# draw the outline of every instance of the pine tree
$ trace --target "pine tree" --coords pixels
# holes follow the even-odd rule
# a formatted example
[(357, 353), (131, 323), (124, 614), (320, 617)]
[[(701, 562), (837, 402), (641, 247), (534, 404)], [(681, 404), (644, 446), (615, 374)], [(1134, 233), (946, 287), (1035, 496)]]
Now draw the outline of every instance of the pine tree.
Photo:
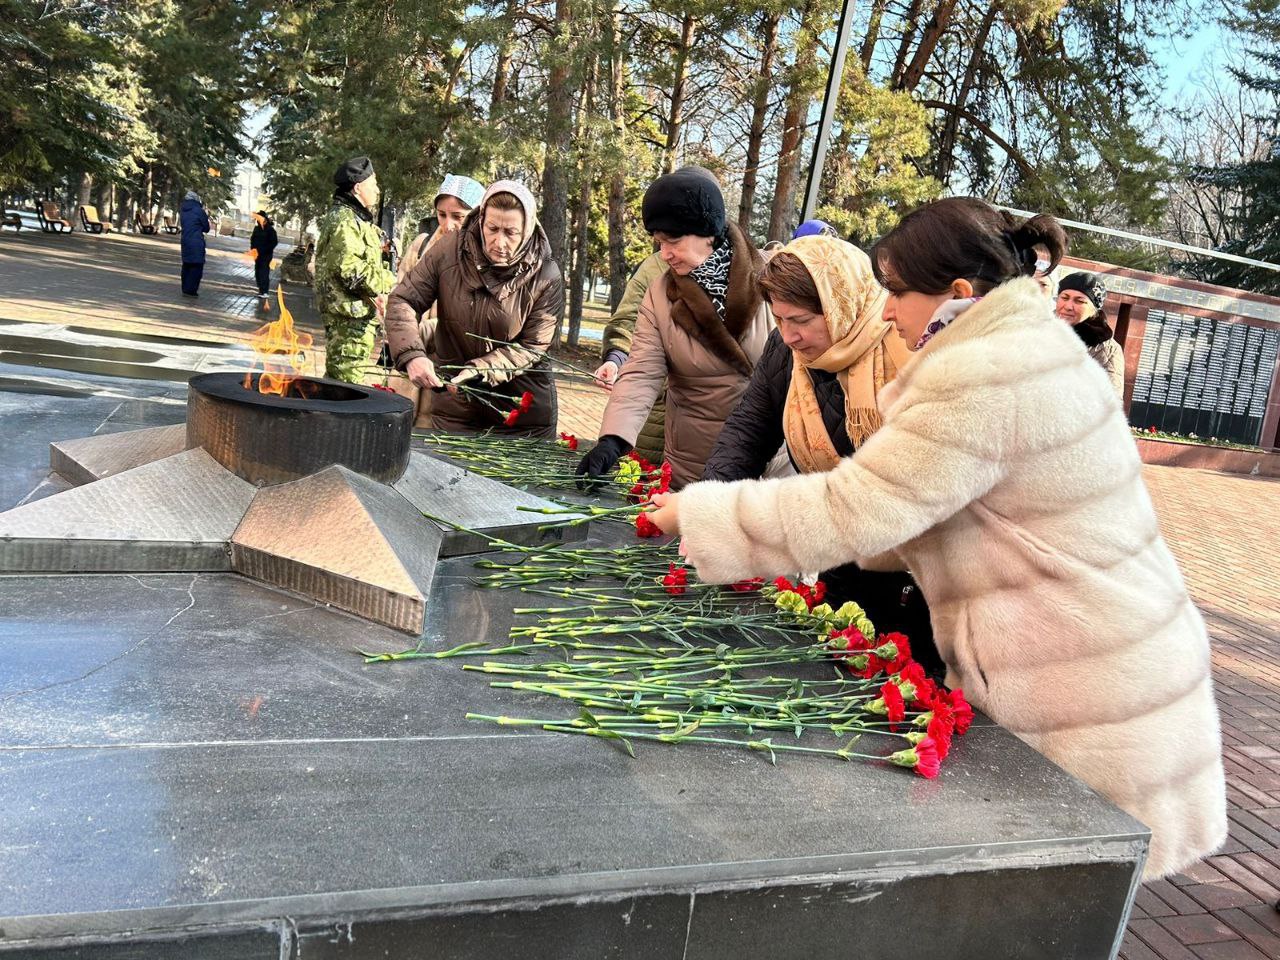
[[(1258, 118), (1270, 123), (1270, 154), (1246, 159), (1232, 166), (1198, 172), (1202, 181), (1233, 193), (1240, 198), (1234, 214), (1236, 221), (1231, 235), (1237, 238), (1222, 245), (1223, 252), (1280, 265), (1280, 0), (1246, 0), (1240, 12), (1228, 23), (1243, 38), (1253, 64), (1232, 71), (1241, 84), (1270, 96), (1274, 107), (1269, 118)], [(1280, 294), (1280, 271), (1224, 261), (1214, 261), (1207, 273), (1212, 281), (1256, 292)]]

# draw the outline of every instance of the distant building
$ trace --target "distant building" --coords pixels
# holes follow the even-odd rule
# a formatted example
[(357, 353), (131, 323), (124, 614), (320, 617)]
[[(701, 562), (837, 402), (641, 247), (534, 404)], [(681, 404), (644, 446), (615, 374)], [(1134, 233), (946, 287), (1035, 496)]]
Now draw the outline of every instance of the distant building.
[[(269, 213), (273, 212), (269, 196), (264, 189), (262, 171), (255, 165), (244, 163), (239, 165), (234, 185), (233, 196), (224, 209), (221, 234), (233, 233), (239, 236), (248, 236), (254, 225), (252, 214), (265, 206)], [(301, 226), (295, 219), (283, 223), (277, 222), (275, 226), (283, 243), (296, 243)]]
[(255, 166), (247, 164), (240, 164), (238, 170), (234, 186), (234, 198), (231, 204), (236, 212), (248, 216), (258, 209), (259, 196), (263, 193), (262, 180), (262, 171)]

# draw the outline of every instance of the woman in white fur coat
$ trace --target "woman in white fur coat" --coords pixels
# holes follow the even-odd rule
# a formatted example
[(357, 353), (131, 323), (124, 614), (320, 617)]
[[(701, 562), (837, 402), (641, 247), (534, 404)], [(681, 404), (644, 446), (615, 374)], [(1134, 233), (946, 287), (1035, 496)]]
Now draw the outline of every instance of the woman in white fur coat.
[(683, 535), (683, 551), (705, 581), (721, 583), (854, 563), (875, 569), (907, 568), (914, 574), (930, 607), (938, 648), (948, 667), (947, 685), (962, 688), (974, 705), (1150, 827), (1154, 835), (1144, 876), (1149, 879), (1174, 873), (1217, 848), (1226, 838), (1225, 788), (1207, 633), (1157, 525), (1129, 428), (1108, 378), (1068, 327), (1055, 318), (1033, 278), (1036, 244), (1047, 246), (1057, 263), (1067, 242), (1058, 222), (1044, 216), (1022, 223), (974, 198), (949, 198), (909, 215), (871, 252), (877, 278), (890, 293), (884, 312), (916, 354), (878, 397), (884, 425), (832, 471), (776, 480), (698, 483), (663, 499), (651, 519), (666, 531)]

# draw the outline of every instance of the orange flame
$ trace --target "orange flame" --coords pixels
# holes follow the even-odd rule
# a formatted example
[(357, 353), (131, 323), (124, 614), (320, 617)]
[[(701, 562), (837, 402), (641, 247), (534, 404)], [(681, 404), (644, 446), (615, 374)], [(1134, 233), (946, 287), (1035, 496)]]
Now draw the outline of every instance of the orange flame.
[[(257, 389), (259, 393), (287, 396), (294, 381), (303, 375), (306, 351), (312, 347), (314, 338), (309, 333), (295, 331), (292, 315), (285, 305), (283, 289), (277, 288), (280, 318), (263, 326), (252, 335), (252, 342), (262, 369), (259, 375)], [(245, 389), (253, 389), (253, 371), (245, 375), (243, 385)]]

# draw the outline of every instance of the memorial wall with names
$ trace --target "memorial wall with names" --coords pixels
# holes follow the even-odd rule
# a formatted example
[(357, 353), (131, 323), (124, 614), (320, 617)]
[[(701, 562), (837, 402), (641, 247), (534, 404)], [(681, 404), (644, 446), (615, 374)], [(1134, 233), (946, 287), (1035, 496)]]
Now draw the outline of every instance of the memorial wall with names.
[(1195, 316), (1170, 310), (1152, 309), (1148, 311), (1128, 417), (1133, 426), (1247, 444), (1259, 444), (1270, 389), (1275, 376), (1280, 330), (1225, 318)]

